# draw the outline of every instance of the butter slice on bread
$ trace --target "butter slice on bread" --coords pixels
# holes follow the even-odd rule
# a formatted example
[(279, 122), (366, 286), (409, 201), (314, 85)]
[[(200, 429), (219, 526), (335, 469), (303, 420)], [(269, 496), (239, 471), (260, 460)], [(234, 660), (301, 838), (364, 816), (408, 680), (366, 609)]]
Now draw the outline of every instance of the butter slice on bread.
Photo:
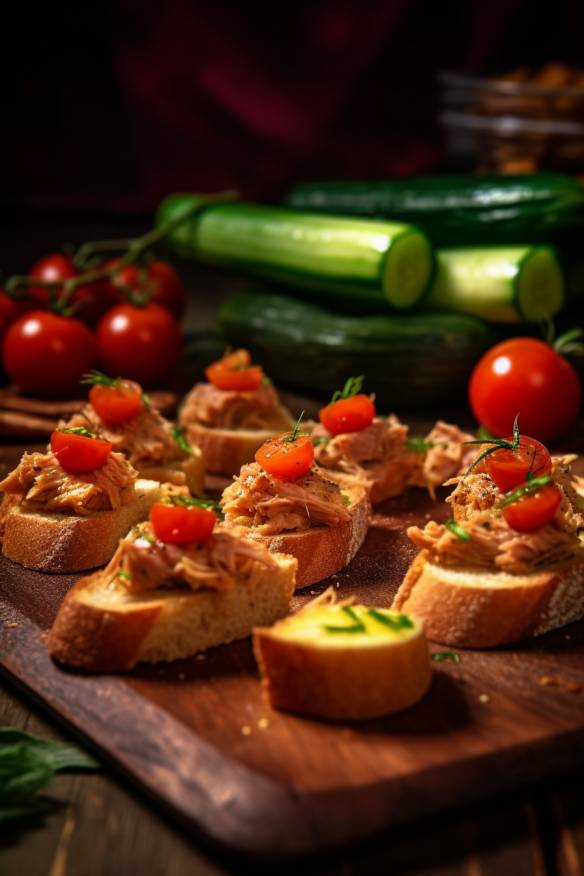
[(411, 706), (424, 696), (431, 683), (431, 666), (428, 648), (422, 625), (416, 620), (392, 611), (334, 602), (334, 592), (330, 589), (299, 612), (277, 623), (272, 628), (255, 628), (254, 633), (254, 652), (263, 676), (263, 684), (270, 702), (274, 708), (307, 715), (333, 719), (365, 719), (396, 712)]

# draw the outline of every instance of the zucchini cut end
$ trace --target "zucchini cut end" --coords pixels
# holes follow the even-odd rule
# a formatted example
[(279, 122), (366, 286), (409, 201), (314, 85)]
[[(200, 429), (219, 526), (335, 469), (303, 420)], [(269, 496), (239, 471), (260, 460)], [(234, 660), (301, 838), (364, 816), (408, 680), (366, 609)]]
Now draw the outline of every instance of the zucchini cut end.
[(411, 308), (421, 299), (428, 287), (432, 276), (434, 265), (433, 250), (426, 236), (415, 229), (407, 229), (393, 240), (385, 261), (382, 278), (382, 287), (386, 298), (392, 307), (401, 310)]
[(515, 293), (516, 305), (523, 319), (530, 322), (541, 322), (552, 317), (560, 311), (564, 303), (564, 283), (563, 274), (555, 253), (552, 248), (545, 246), (531, 248), (521, 263), (515, 282)]

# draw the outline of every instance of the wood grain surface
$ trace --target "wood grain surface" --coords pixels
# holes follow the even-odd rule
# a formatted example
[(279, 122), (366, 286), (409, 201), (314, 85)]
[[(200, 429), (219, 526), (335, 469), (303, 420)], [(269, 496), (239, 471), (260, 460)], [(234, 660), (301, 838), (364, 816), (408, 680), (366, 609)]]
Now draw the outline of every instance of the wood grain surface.
[[(5, 560), (0, 565), (0, 652), (3, 671), (93, 743), (107, 759), (169, 811), (194, 835), (201, 831), (214, 840), (256, 855), (293, 854), (321, 849), (371, 834), (390, 825), (566, 768), (582, 760), (584, 732), (584, 678), (584, 624), (580, 623), (519, 646), (486, 652), (462, 651), (460, 664), (436, 663), (432, 690), (421, 703), (398, 716), (360, 723), (326, 723), (273, 712), (263, 699), (249, 641), (218, 648), (194, 659), (163, 666), (140, 668), (124, 676), (86, 676), (58, 668), (46, 654), (42, 638), (74, 576), (50, 576), (28, 571)], [(405, 497), (385, 503), (374, 515), (366, 543), (350, 567), (331, 579), (341, 597), (354, 592), (362, 601), (387, 606), (415, 550), (403, 533), (407, 523), (421, 522), (437, 510), (423, 491), (412, 490)], [(324, 583), (297, 595), (297, 606), (322, 590)], [(543, 677), (553, 678), (556, 685), (542, 686)]]

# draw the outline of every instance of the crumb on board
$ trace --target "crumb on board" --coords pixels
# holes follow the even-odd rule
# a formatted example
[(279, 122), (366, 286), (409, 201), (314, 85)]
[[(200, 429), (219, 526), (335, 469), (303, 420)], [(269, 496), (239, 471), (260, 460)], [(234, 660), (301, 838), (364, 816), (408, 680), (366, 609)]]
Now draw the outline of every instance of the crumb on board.
[(206, 655), (204, 653), (200, 653), (196, 655), (195, 659), (198, 661), (203, 661), (206, 659)]
[(252, 732), (252, 730), (251, 726), (247, 725), (242, 725), (240, 729), (243, 736), (250, 736)]
[(269, 726), (269, 721), (267, 718), (263, 717), (257, 721), (257, 725), (259, 729), (266, 730)]
[(490, 696), (485, 693), (481, 693), (478, 698), (480, 702), (484, 704), (489, 702), (490, 700)]
[(539, 680), (539, 684), (543, 686), (549, 687), (553, 686), (558, 687), (558, 681), (554, 677), (547, 675), (542, 675)]
[(186, 679), (186, 674), (183, 672), (179, 672), (178, 674), (178, 678), (179, 680), (183, 680)]
[(18, 623), (14, 621), (10, 622), (5, 622), (4, 624), (4, 628), (9, 629), (16, 628), (18, 627)]
[(555, 677), (547, 675), (544, 675), (539, 678), (538, 683), (543, 686), (548, 687), (555, 687), (564, 693), (579, 694), (584, 690), (584, 686), (582, 683), (569, 679), (561, 677)]
[(565, 686), (565, 690), (569, 693), (578, 694), (582, 692), (583, 688), (582, 684), (575, 682), (567, 682)]

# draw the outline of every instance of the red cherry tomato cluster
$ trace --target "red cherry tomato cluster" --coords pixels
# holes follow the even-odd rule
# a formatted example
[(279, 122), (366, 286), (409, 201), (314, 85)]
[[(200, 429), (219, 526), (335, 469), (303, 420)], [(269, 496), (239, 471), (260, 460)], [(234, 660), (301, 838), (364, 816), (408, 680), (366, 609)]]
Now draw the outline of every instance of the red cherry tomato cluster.
[[(78, 287), (67, 303), (73, 314), (65, 315), (58, 311), (65, 292), (65, 283), (80, 276), (72, 257), (56, 252), (38, 261), (30, 271), (29, 277), (56, 286), (30, 285), (26, 294), (16, 299), (0, 289), (0, 337), (4, 370), (9, 380), (25, 393), (42, 396), (65, 396), (78, 393), (81, 376), (99, 365), (108, 373), (119, 374), (146, 385), (154, 384), (168, 378), (176, 366), (183, 345), (179, 322), (185, 310), (186, 292), (182, 281), (172, 266), (165, 261), (153, 260), (143, 267), (131, 265), (122, 268), (112, 279), (101, 279)], [(128, 290), (137, 294), (135, 304), (126, 300)], [(115, 267), (116, 260), (104, 263), (101, 267)]]

